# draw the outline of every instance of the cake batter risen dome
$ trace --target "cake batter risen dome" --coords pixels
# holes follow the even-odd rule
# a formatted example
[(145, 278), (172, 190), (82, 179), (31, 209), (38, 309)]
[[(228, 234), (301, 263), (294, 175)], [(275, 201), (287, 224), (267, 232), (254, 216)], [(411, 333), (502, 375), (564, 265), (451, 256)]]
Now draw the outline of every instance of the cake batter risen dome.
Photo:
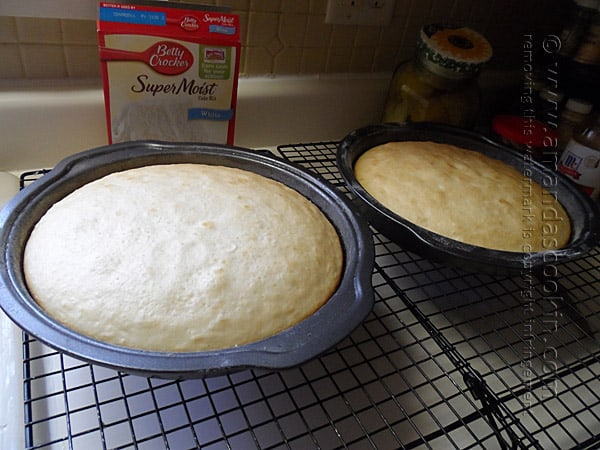
[(390, 210), (409, 221), (426, 229), (461, 242), (490, 249), (524, 253), (551, 250), (563, 247), (569, 242), (571, 226), (569, 216), (554, 195), (510, 165), (478, 152), (443, 143), (420, 141), (389, 142), (370, 149), (357, 158), (354, 169), (356, 178), (369, 194)]
[(228, 167), (197, 164), (174, 164), (149, 166), (113, 173), (79, 188), (52, 206), (35, 226), (25, 248), (24, 267), (27, 284), (33, 297), (48, 314), (68, 327), (99, 340), (126, 347), (164, 352), (187, 352), (226, 348), (260, 340), (293, 326), (311, 314), (327, 301), (337, 288), (342, 273), (343, 252), (336, 230), (319, 208), (302, 195), (281, 183), (252, 172)]

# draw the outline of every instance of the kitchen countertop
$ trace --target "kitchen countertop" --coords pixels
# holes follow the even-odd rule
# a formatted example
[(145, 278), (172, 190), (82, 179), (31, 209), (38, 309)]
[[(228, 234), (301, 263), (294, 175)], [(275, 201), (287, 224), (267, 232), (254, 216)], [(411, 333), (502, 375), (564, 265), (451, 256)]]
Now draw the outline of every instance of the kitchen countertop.
[[(239, 82), (236, 121), (235, 145), (252, 148), (274, 146), (286, 142), (339, 139), (353, 129), (377, 122), (383, 110), (390, 74), (376, 74), (367, 76), (293, 77), (268, 77), (240, 78)], [(16, 171), (36, 167), (51, 167), (64, 157), (77, 152), (107, 144), (103, 94), (100, 84), (82, 83), (68, 85), (48, 83), (44, 86), (33, 87), (26, 85), (0, 89), (0, 170)]]
[[(373, 74), (344, 74), (336, 75), (241, 77), (239, 81), (236, 120), (235, 145), (252, 148), (274, 147), (282, 143), (338, 140), (354, 129), (379, 122), (385, 104), (391, 73), (377, 73)], [(14, 85), (0, 83), (0, 170), (16, 171), (38, 167), (52, 167), (61, 159), (71, 154), (106, 144), (107, 140), (103, 94), (100, 81), (83, 81), (75, 82), (28, 82)], [(520, 74), (503, 71), (486, 71), (479, 79), (483, 95), (483, 106), (480, 123), (486, 123), (493, 104), (506, 99), (504, 93), (507, 88), (518, 86)]]

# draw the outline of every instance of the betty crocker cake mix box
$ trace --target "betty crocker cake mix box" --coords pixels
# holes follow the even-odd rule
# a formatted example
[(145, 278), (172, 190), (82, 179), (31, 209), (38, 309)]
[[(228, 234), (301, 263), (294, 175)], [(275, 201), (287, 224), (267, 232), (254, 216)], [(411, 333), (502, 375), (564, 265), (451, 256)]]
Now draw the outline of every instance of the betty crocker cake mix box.
[(233, 144), (237, 87), (240, 55), (239, 16), (213, 8), (163, 2), (139, 2), (123, 3), (101, 2), (99, 8), (98, 33), (109, 143), (146, 139), (153, 139), (167, 141), (221, 143)]

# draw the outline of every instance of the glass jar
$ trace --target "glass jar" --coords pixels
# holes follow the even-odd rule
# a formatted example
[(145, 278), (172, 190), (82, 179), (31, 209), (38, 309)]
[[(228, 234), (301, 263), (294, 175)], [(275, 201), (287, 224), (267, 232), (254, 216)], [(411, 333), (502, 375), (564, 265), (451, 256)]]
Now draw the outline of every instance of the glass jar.
[(492, 47), (483, 36), (471, 29), (459, 26), (432, 24), (423, 27), (420, 33), (414, 58), (410, 61), (400, 64), (395, 71), (389, 88), (388, 97), (383, 117), (383, 122), (418, 122), (425, 121), (438, 122), (465, 128), (470, 128), (474, 126), (480, 106), (480, 91), (476, 80), (481, 68), (492, 56)]

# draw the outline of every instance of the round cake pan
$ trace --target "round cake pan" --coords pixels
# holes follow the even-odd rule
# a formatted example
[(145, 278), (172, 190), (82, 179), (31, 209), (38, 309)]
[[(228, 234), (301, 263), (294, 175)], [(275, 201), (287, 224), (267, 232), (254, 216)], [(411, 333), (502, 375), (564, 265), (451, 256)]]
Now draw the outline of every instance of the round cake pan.
[[(105, 146), (74, 155), (62, 161), (51, 171), (18, 193), (0, 213), (0, 241), (4, 250), (1, 263), (0, 305), (7, 315), (25, 331), (51, 347), (82, 360), (128, 373), (174, 379), (206, 377), (247, 368), (281, 369), (296, 366), (323, 353), (349, 334), (373, 308), (373, 297), (371, 281), (374, 260), (374, 246), (368, 224), (360, 218), (353, 204), (342, 194), (323, 179), (272, 155), (230, 146), (139, 141)], [(291, 328), (260, 341), (221, 350), (183, 353), (153, 352), (121, 347), (98, 341), (73, 331), (47, 315), (38, 305), (28, 291), (22, 268), (24, 249), (32, 228), (52, 205), (80, 186), (111, 173), (141, 166), (173, 163), (192, 163), (229, 166), (253, 172), (281, 182), (294, 189), (316, 204), (335, 226), (343, 246), (344, 264), (341, 281), (334, 295), (315, 313)], [(99, 304), (98, 313), (103, 314)]]
[[(337, 153), (337, 165), (346, 183), (354, 196), (359, 208), (372, 225), (393, 241), (406, 248), (432, 260), (473, 271), (504, 275), (517, 273), (523, 270), (579, 258), (600, 242), (600, 214), (594, 202), (565, 177), (555, 171), (527, 158), (525, 154), (516, 152), (481, 135), (448, 126), (429, 123), (413, 123), (409, 124), (381, 124), (355, 130), (340, 142)], [(375, 146), (394, 141), (430, 141), (449, 144), (476, 151), (509, 164), (543, 186), (548, 184), (548, 177), (557, 180), (556, 186), (551, 187), (570, 217), (572, 232), (568, 245), (563, 249), (527, 253), (500, 251), (466, 244), (443, 236), (423, 228), (390, 211), (367, 192), (356, 179), (354, 172), (354, 164), (361, 154)]]

